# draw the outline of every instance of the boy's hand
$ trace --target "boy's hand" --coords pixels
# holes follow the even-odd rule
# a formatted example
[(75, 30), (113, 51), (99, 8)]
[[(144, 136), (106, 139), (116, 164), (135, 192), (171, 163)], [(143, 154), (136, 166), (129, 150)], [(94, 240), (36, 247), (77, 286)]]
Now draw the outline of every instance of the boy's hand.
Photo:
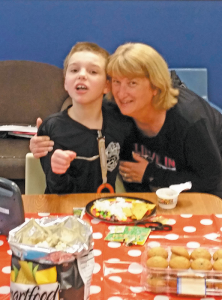
[[(53, 150), (54, 142), (50, 140), (51, 139), (47, 136), (38, 136), (36, 135), (31, 138), (29, 147), (35, 158), (39, 158), (49, 154), (47, 153)], [(42, 119), (40, 118), (38, 118), (36, 123), (37, 129), (42, 123)]]
[(143, 176), (147, 166), (150, 163), (145, 159), (143, 158), (139, 155), (133, 152), (133, 158), (136, 162), (121, 161), (120, 164), (119, 168), (119, 172), (121, 175), (124, 181), (131, 182), (141, 183), (143, 178)]
[(51, 158), (51, 163), (52, 171), (57, 174), (64, 174), (70, 166), (70, 164), (76, 156), (76, 153), (72, 151), (67, 150), (63, 151), (65, 150), (56, 149)]

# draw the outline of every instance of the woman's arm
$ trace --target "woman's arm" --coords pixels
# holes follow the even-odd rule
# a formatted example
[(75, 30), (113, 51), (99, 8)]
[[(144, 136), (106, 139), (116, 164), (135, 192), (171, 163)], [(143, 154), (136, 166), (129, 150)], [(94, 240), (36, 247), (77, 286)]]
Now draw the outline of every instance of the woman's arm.
[[(222, 184), (222, 161), (219, 147), (215, 138), (215, 134), (206, 126), (205, 122), (201, 120), (190, 128), (189, 129), (186, 136), (183, 141), (183, 152), (177, 153), (177, 149), (175, 146), (175, 154), (176, 170), (171, 170), (158, 166), (154, 161), (148, 163), (143, 176), (141, 174), (143, 170), (141, 162), (127, 162), (121, 163), (120, 167), (123, 173), (128, 169), (134, 170), (131, 174), (137, 170), (137, 176), (142, 177), (141, 186), (144, 190), (153, 187), (166, 187), (172, 184), (181, 183), (188, 181), (192, 181), (192, 190), (199, 192), (206, 192), (218, 194), (217, 191), (219, 185)], [(132, 182), (126, 178), (125, 179), (126, 182)], [(130, 179), (132, 175), (128, 175)], [(180, 157), (183, 163), (180, 162)], [(132, 186), (132, 184), (128, 186)]]
[[(163, 186), (165, 183), (168, 186), (174, 183), (180, 183), (188, 181), (192, 182), (192, 191), (215, 193), (213, 192), (217, 190), (218, 184), (222, 183), (222, 161), (220, 151), (213, 130), (209, 129), (204, 121), (202, 120), (192, 126), (188, 131), (183, 143), (184, 146), (183, 153), (175, 154), (175, 158), (177, 155), (176, 167), (177, 167), (176, 171), (173, 171), (160, 168), (153, 163), (148, 166), (144, 175), (147, 179), (150, 175), (154, 177), (153, 183), (158, 186)], [(185, 162), (185, 164), (181, 166), (179, 160), (180, 156)]]
[[(48, 154), (47, 153), (53, 150), (54, 142), (50, 140), (49, 136), (38, 136), (36, 135), (30, 139), (30, 143), (29, 147), (35, 158), (39, 158), (44, 156)], [(39, 128), (42, 123), (42, 119), (40, 118), (38, 118), (36, 124), (37, 128)]]
[(120, 162), (119, 171), (119, 172), (122, 177), (124, 181), (131, 182), (140, 183), (143, 181), (143, 177), (146, 169), (149, 163), (146, 159), (143, 158), (139, 155), (133, 152), (132, 155), (133, 158), (135, 162), (123, 161)]

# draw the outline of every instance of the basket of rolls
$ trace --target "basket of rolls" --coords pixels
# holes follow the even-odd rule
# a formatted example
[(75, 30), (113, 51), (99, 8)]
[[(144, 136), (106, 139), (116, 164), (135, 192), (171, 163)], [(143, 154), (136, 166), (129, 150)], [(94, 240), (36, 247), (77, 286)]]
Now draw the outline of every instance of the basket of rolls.
[(190, 295), (195, 296), (213, 295), (218, 296), (222, 295), (222, 248), (201, 247), (193, 249), (180, 245), (168, 246), (170, 245), (163, 245), (156, 247), (147, 247), (142, 256), (142, 260), (143, 270), (141, 278), (141, 283), (145, 290), (156, 293), (171, 293), (181, 295)]

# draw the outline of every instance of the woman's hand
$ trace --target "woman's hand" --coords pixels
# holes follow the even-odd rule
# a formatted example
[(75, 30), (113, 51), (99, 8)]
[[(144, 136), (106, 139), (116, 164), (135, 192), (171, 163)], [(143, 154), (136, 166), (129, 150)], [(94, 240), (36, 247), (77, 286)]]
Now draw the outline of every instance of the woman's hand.
[[(39, 158), (49, 154), (47, 153), (53, 150), (54, 142), (50, 140), (51, 139), (47, 136), (38, 136), (36, 135), (31, 138), (29, 147), (35, 158)], [(38, 118), (36, 124), (37, 127), (38, 129), (42, 122), (42, 119), (40, 118)]]
[(51, 158), (51, 163), (52, 171), (57, 174), (64, 174), (70, 166), (70, 164), (76, 156), (76, 153), (72, 151), (66, 150), (64, 150), (56, 149)]
[(141, 183), (143, 178), (144, 173), (149, 163), (146, 159), (143, 158), (139, 155), (135, 153), (133, 153), (133, 157), (136, 162), (120, 161), (119, 171), (124, 181), (131, 182)]

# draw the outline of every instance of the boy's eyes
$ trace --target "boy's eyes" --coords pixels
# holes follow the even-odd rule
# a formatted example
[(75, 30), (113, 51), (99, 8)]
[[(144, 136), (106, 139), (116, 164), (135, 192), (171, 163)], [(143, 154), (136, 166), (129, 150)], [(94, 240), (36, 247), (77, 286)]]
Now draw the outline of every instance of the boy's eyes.
[[(98, 71), (96, 70), (89, 70), (87, 71), (91, 74), (98, 74)], [(72, 68), (71, 70), (70, 68), (70, 72), (75, 73), (76, 73), (80, 70), (76, 68)]]

